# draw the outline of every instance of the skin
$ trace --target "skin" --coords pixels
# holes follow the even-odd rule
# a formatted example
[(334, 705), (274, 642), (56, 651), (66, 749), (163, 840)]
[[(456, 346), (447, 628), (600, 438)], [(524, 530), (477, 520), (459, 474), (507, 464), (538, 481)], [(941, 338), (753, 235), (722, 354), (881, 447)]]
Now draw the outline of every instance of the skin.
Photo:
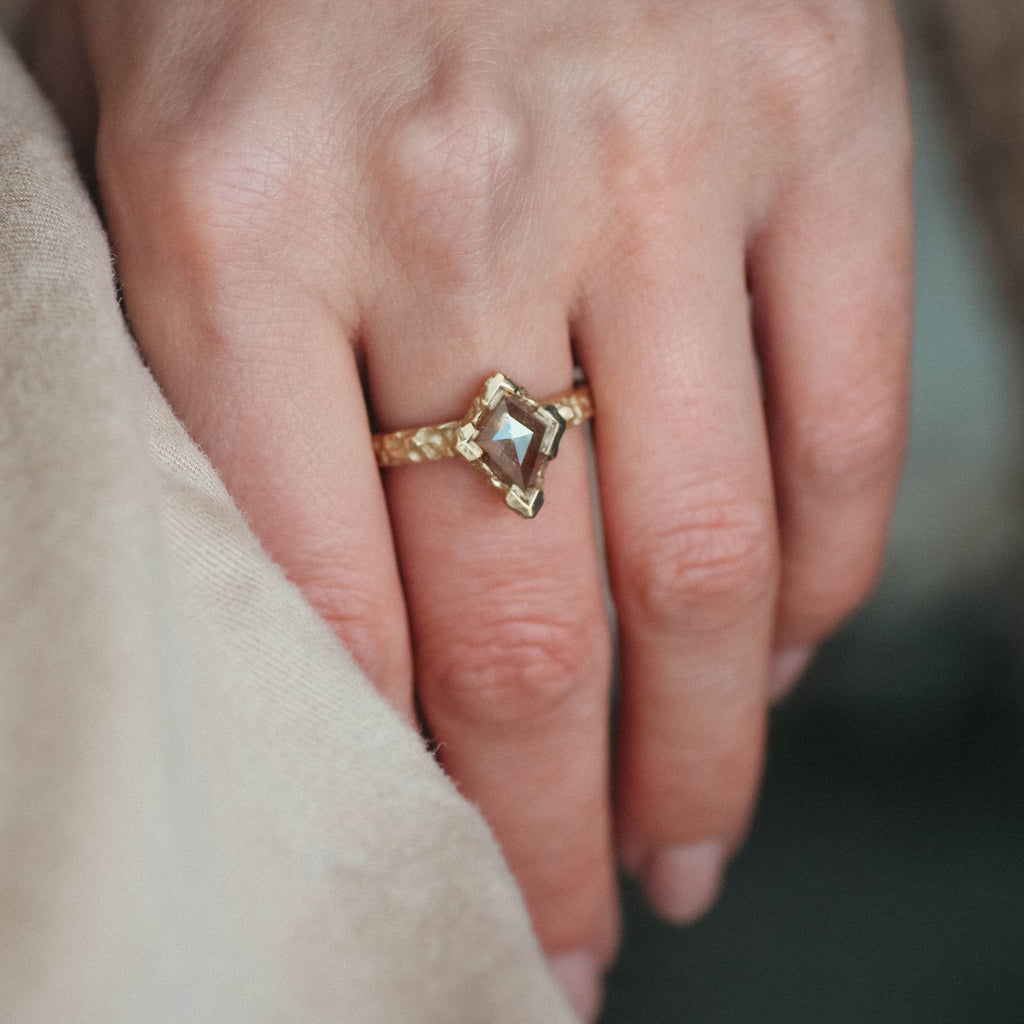
[[(871, 590), (881, 559), (906, 433), (911, 292), (910, 133), (898, 31), (889, 5), (873, 0), (394, 0), (376, 4), (298, 0), (55, 0), (41, 9), (33, 44), (35, 66), (71, 125), (85, 163), (94, 170), (135, 335), (173, 407), (211, 458), (256, 533), (399, 712), (428, 730), (448, 771), (489, 820), (525, 893), (538, 935), (578, 1009), (591, 1016), (618, 939), (615, 850), (669, 919), (691, 921), (713, 901), (725, 862), (746, 831), (759, 780), (767, 704), (790, 686), (816, 647)], [(516, 519), (481, 478), (456, 462), (378, 472), (370, 450), (371, 424), (385, 431), (460, 417), (485, 377), (499, 368), (540, 398), (567, 388), (575, 361), (585, 368), (598, 410), (592, 437), (622, 676), (617, 736), (608, 743), (612, 643), (602, 595), (601, 555), (590, 504), (585, 431), (569, 431), (547, 475), (545, 508), (535, 522)]]

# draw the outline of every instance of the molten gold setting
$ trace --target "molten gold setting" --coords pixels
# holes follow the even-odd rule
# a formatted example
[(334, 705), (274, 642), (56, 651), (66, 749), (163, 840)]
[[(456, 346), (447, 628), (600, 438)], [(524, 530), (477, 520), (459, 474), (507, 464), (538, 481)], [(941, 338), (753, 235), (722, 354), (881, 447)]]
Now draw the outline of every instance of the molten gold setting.
[(378, 463), (382, 468), (462, 456), (504, 494), (507, 506), (524, 518), (534, 518), (543, 503), (543, 482), (546, 466), (556, 455), (560, 439), (566, 427), (581, 424), (593, 416), (592, 398), (585, 384), (543, 403), (536, 402), (528, 393), (503, 374), (499, 373), (488, 378), (464, 417), (460, 420), (373, 436), (373, 446)]

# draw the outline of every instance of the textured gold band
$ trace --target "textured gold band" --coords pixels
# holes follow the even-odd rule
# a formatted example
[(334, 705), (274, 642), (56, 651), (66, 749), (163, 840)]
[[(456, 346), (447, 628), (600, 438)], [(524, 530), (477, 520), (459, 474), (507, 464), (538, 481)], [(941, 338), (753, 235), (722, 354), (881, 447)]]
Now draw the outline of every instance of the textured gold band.
[[(458, 453), (456, 448), (457, 432), (463, 421), (455, 420), (443, 424), (411, 428), (373, 436), (373, 446), (378, 465), (382, 467), (392, 467), (453, 457)], [(553, 406), (568, 426), (578, 425), (593, 417), (593, 406), (590, 391), (585, 384), (541, 403), (545, 406)]]

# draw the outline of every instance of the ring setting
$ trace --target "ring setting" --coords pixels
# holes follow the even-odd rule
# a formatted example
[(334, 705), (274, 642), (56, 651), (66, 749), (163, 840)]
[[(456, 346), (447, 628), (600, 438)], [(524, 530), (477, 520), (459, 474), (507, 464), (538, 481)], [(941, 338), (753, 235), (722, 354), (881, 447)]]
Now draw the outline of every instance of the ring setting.
[(503, 493), (506, 505), (523, 518), (534, 518), (543, 504), (543, 481), (547, 465), (557, 454), (559, 442), (567, 426), (585, 422), (594, 414), (589, 390), (584, 384), (543, 403), (534, 400), (527, 391), (501, 372), (488, 377), (463, 419), (437, 425), (374, 435), (373, 442), (378, 464), (385, 467), (461, 456)]

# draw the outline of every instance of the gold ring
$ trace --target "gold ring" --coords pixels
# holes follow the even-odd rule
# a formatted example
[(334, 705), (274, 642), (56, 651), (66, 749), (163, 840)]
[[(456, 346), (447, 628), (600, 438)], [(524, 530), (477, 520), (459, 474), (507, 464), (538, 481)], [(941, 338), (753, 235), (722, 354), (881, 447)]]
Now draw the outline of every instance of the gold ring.
[(507, 506), (524, 518), (534, 518), (543, 503), (542, 485), (546, 466), (556, 455), (560, 439), (567, 426), (581, 424), (593, 416), (592, 398), (588, 386), (580, 385), (543, 403), (535, 401), (528, 393), (503, 374), (498, 373), (488, 378), (464, 418), (441, 424), (373, 435), (373, 447), (379, 467), (391, 467), (461, 456), (488, 478), (492, 484), (504, 493)]

